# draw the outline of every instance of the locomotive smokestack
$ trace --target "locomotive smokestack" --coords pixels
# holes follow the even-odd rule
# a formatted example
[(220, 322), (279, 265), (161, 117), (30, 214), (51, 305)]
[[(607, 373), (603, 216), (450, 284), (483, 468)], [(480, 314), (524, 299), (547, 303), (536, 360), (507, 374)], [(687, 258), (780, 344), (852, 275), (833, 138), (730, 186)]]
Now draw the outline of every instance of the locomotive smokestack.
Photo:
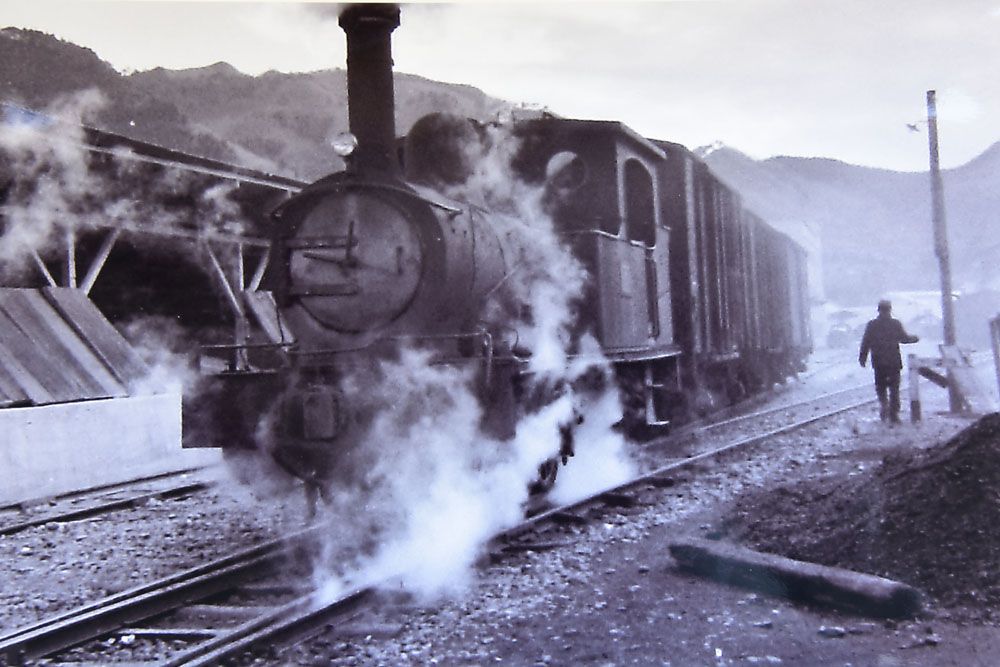
[(364, 3), (350, 6), (340, 14), (339, 24), (347, 35), (347, 68), (350, 130), (359, 141), (354, 156), (354, 164), (360, 169), (372, 169), (382, 171), (394, 171), (398, 168), (395, 147), (394, 105), (391, 46), (391, 33), (400, 23), (400, 10), (397, 4)]

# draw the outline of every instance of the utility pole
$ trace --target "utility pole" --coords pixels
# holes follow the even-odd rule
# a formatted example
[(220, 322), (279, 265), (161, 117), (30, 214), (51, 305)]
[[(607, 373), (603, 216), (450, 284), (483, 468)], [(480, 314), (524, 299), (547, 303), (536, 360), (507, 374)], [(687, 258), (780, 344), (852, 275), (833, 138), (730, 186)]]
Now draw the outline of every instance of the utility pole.
[[(940, 271), (944, 346), (954, 346), (956, 342), (950, 263), (942, 182), (939, 164), (936, 99), (936, 92), (930, 89), (926, 94), (928, 117), (928, 129), (932, 210), (935, 245), (935, 253), (938, 259)], [(951, 381), (949, 387), (950, 410), (957, 413), (961, 408), (960, 398)]]

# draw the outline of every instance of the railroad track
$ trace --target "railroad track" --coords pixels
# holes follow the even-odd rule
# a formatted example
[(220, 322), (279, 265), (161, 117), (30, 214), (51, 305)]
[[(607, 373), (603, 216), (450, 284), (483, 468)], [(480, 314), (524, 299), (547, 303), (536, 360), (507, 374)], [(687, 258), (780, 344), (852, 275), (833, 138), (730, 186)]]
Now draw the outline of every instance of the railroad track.
[[(300, 531), (217, 560), (123, 592), (25, 627), (0, 638), (0, 656), (10, 665), (28, 664), (46, 657), (62, 656), (67, 650), (83, 646), (83, 655), (93, 655), (92, 664), (101, 664), (101, 647), (86, 650), (85, 642), (106, 637), (103, 647), (128, 646), (140, 638), (148, 638), (157, 642), (210, 640), (227, 632), (225, 620), (227, 613), (237, 621), (248, 613), (262, 609), (263, 605), (206, 604), (224, 594), (241, 595), (244, 601), (277, 600), (282, 604), (289, 598), (295, 598), (301, 584), (272, 581), (265, 586), (253, 586), (254, 582), (284, 570), (300, 550), (311, 548), (320, 536), (321, 526), (312, 526)], [(151, 664), (172, 664), (152, 659)]]
[(866, 382), (846, 387), (846, 388), (794, 403), (775, 406), (758, 411), (720, 418), (694, 425), (693, 430), (701, 434), (725, 428), (747, 423), (751, 421), (773, 416), (802, 408), (809, 408), (820, 402), (839, 399), (843, 397), (849, 397), (862, 391), (872, 392), (872, 382)]
[(194, 467), (181, 470), (142, 477), (111, 485), (106, 485), (32, 501), (12, 504), (0, 507), (0, 536), (14, 534), (30, 528), (50, 523), (76, 521), (116, 511), (140, 506), (152, 500), (178, 499), (207, 489), (217, 484), (213, 479), (193, 479), (197, 474), (207, 469), (203, 467)]
[(872, 390), (870, 383), (856, 385), (794, 403), (786, 404), (755, 411), (744, 410), (739, 413), (728, 411), (722, 415), (717, 414), (708, 419), (684, 425), (667, 435), (647, 441), (635, 456), (643, 469), (655, 468), (665, 455), (672, 453), (683, 453), (688, 455), (710, 448), (712, 443), (728, 436), (736, 437), (742, 432), (748, 430), (768, 431), (787, 423), (803, 421), (812, 415), (842, 406), (853, 406), (876, 402), (871, 396)]
[(581, 523), (587, 521), (581, 514), (590, 507), (600, 505), (614, 507), (635, 505), (635, 494), (650, 489), (656, 489), (674, 486), (676, 473), (733, 452), (743, 451), (772, 439), (855, 409), (875, 403), (877, 399), (864, 399), (841, 406), (749, 436), (740, 437), (696, 454), (658, 466), (620, 485), (603, 490), (562, 506), (547, 508), (524, 522), (501, 533), (498, 538), (509, 539), (530, 531), (542, 523), (553, 521), (564, 523)]
[[(75, 664), (105, 664), (112, 661), (167, 666), (220, 664), (259, 647), (300, 641), (357, 613), (373, 600), (386, 581), (364, 583), (334, 596), (302, 588), (302, 582), (310, 581), (307, 561), (330, 526), (318, 524), (271, 542), (125, 592), (0, 637), (0, 657), (12, 665), (67, 658)], [(672, 486), (677, 472), (727, 454), (745, 450), (775, 437), (875, 402), (870, 398), (837, 406), (751, 436), (739, 438), (655, 468), (627, 482), (558, 507), (537, 507), (532, 517), (493, 536), (487, 553), (499, 554), (533, 548), (518, 541), (549, 524), (587, 523), (590, 509), (600, 507), (605, 511), (637, 505), (643, 493)], [(798, 406), (785, 406), (702, 428), (717, 428), (789, 410)], [(833, 395), (858, 390), (850, 387)]]

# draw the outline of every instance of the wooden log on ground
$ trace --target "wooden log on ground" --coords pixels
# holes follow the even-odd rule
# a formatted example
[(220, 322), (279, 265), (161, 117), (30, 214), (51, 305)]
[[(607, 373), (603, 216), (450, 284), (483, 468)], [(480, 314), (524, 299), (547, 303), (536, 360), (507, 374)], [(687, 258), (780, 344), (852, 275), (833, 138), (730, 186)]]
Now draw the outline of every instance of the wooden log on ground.
[(692, 538), (673, 542), (669, 546), (670, 553), (682, 569), (721, 581), (796, 600), (825, 604), (871, 616), (898, 618), (912, 617), (921, 610), (921, 596), (918, 590), (906, 584), (873, 575), (786, 558), (720, 542)]

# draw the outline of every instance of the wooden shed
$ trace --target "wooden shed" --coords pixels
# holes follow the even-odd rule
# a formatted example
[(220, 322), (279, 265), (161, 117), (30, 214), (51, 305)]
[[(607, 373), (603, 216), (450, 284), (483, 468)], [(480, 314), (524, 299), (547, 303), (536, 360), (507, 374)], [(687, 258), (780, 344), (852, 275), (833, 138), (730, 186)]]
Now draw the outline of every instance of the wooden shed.
[(0, 407), (29, 406), (128, 396), (130, 386), (147, 375), (149, 370), (128, 342), (101, 313), (81, 290), (46, 287), (38, 289), (0, 288)]

